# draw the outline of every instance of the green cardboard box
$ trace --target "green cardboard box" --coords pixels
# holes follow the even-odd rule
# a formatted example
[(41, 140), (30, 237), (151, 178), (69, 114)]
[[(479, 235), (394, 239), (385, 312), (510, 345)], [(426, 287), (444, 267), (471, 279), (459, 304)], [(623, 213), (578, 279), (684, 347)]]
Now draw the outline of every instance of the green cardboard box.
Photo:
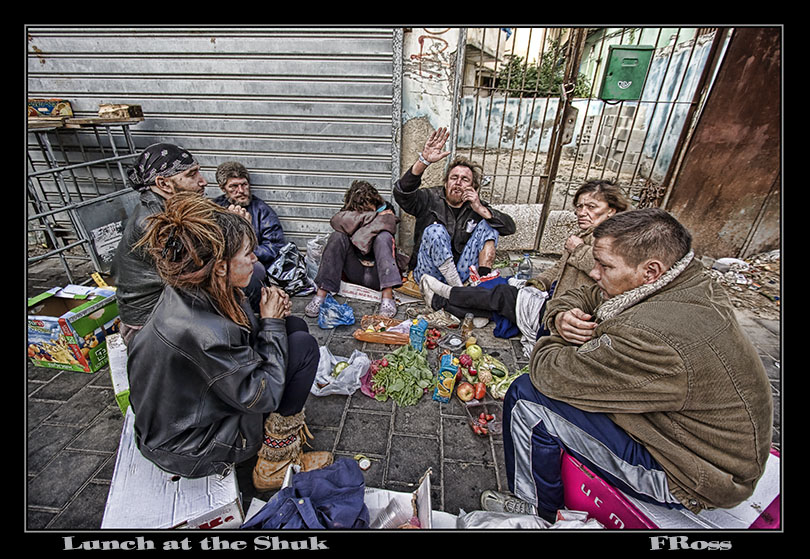
[(91, 373), (96, 371), (108, 363), (106, 336), (119, 331), (120, 319), (114, 290), (107, 288), (69, 285), (63, 288), (54, 288), (28, 300), (28, 324), (27, 353), (32, 362), (38, 366)]

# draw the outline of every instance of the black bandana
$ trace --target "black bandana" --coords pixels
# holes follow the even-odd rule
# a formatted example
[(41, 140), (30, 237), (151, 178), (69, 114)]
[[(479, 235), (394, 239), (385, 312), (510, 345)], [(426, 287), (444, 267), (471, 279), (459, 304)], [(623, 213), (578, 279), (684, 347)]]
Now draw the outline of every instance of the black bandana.
[(130, 168), (128, 172), (128, 177), (135, 190), (142, 190), (149, 186), (154, 185), (157, 176), (169, 177), (185, 171), (197, 164), (193, 156), (186, 150), (176, 145), (167, 143), (152, 144), (144, 150), (137, 159), (134, 167)]

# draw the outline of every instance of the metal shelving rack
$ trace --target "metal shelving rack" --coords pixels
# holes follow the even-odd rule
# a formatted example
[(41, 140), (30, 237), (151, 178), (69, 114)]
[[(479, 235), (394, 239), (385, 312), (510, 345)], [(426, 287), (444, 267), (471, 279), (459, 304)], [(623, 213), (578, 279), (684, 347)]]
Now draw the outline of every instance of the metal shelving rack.
[[(92, 122), (73, 125), (69, 119), (42, 126), (29, 126), (28, 133), (34, 137), (39, 154), (32, 154), (32, 145), (29, 141), (27, 187), (28, 233), (43, 233), (49, 242), (46, 252), (33, 256), (28, 251), (28, 265), (50, 258), (58, 258), (70, 282), (76, 283), (69, 261), (74, 260), (89, 261), (97, 273), (106, 273), (110, 264), (100, 250), (99, 240), (87, 222), (97, 222), (110, 218), (107, 234), (119, 234), (116, 228), (122, 213), (135, 197), (133, 190), (129, 188), (123, 164), (137, 156), (130, 127), (143, 119), (116, 120), (88, 119)], [(125, 146), (119, 147), (111, 130), (120, 126)], [(72, 133), (76, 143), (68, 149), (63, 140), (68, 140)], [(77, 247), (84, 248), (84, 256), (70, 251)], [(111, 217), (104, 214), (110, 212), (108, 206), (116, 208)], [(98, 151), (99, 157), (90, 156), (91, 151)], [(90, 138), (91, 142), (83, 142), (81, 137)], [(71, 156), (81, 161), (71, 163)]]

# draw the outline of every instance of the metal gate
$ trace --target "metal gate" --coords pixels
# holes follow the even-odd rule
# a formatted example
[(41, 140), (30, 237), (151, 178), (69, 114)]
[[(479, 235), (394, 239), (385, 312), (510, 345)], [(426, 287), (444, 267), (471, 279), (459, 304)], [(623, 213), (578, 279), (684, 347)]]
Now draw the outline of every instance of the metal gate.
[[(129, 127), (135, 151), (157, 141), (181, 144), (196, 156), (209, 183), (206, 195), (213, 197), (222, 194), (213, 177), (217, 165), (227, 160), (239, 160), (249, 169), (254, 193), (276, 209), (288, 238), (301, 246), (311, 237), (330, 231), (328, 220), (342, 204), (343, 193), (355, 178), (375, 183), (387, 199), (399, 170), (400, 122), (401, 30), (388, 28), (104, 27), (28, 27), (27, 97), (70, 100), (75, 117), (96, 117), (100, 103), (140, 105), (145, 119)], [(71, 176), (67, 186), (75, 191), (74, 201), (127, 189), (115, 164), (104, 163), (75, 167), (75, 162), (102, 161), (112, 156), (104, 133), (88, 129), (50, 132), (54, 161), (46, 157), (34, 132), (29, 134), (29, 200), (30, 230), (43, 223), (42, 212), (79, 237), (79, 243), (88, 241), (71, 226), (56, 176)], [(111, 141), (120, 151), (127, 151), (127, 140), (121, 132), (113, 131)], [(35, 174), (54, 167), (65, 172)]]
[[(467, 30), (464, 77), (458, 107), (456, 150), (481, 163), (488, 182), (483, 191), (494, 204), (542, 204), (542, 216), (534, 247), (538, 248), (549, 211), (570, 208), (573, 192), (587, 180), (608, 179), (620, 186), (637, 207), (658, 205), (665, 193), (669, 168), (678, 155), (703, 86), (713, 69), (707, 62), (726, 37), (723, 30), (700, 28), (481, 28)], [(612, 45), (632, 48), (647, 47), (653, 53), (637, 100), (601, 99), (600, 92)]]

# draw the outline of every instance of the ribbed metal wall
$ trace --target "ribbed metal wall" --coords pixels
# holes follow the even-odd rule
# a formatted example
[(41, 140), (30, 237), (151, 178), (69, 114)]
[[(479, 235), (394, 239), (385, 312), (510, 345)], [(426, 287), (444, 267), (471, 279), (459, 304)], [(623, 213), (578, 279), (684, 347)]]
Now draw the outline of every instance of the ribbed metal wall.
[[(329, 28), (37, 27), (27, 27), (28, 59), (27, 96), (70, 99), (77, 117), (97, 116), (99, 103), (123, 103), (141, 105), (146, 120), (130, 128), (137, 149), (159, 141), (178, 143), (196, 155), (209, 182), (208, 196), (221, 194), (213, 176), (217, 165), (226, 160), (239, 160), (249, 169), (254, 192), (276, 210), (289, 237), (301, 246), (316, 234), (329, 232), (328, 220), (341, 205), (344, 191), (355, 178), (373, 182), (388, 200), (399, 166), (401, 30), (388, 28)], [(92, 151), (95, 140), (86, 132), (86, 149)], [(36, 158), (34, 140), (29, 138), (30, 156)]]

